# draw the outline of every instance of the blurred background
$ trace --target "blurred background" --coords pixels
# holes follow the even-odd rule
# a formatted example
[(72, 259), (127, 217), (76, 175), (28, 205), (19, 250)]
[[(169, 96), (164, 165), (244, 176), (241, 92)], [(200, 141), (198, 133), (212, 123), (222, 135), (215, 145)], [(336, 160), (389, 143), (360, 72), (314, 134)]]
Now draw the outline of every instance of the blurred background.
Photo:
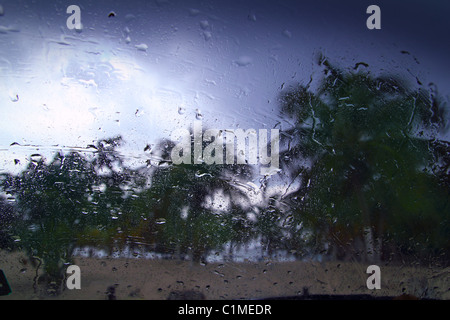
[[(381, 29), (369, 30), (366, 25), (370, 1), (186, 1), (166, 0), (144, 1), (4, 1), (0, 1), (0, 162), (2, 200), (1, 205), (0, 248), (23, 251), (50, 279), (61, 278), (65, 267), (77, 256), (106, 255), (186, 259), (203, 264), (220, 261), (293, 261), (297, 260), (408, 263), (448, 266), (449, 240), (449, 99), (450, 46), (448, 39), (450, 3), (442, 1), (376, 1), (381, 10)], [(252, 165), (172, 165), (169, 155), (176, 142), (170, 140), (171, 133), (180, 128), (191, 130), (197, 120), (205, 129), (280, 129), (280, 167), (265, 175)], [(68, 29), (68, 6), (76, 5), (80, 8), (81, 28)]]

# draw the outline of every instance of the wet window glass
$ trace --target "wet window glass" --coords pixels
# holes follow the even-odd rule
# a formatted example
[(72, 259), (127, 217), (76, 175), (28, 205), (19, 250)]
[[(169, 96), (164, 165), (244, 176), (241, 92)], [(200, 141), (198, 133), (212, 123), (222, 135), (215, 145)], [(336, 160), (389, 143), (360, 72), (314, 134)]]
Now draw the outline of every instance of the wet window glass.
[(450, 299), (449, 90), (448, 2), (378, 1), (377, 6), (358, 1), (188, 1), (166, 0), (144, 1), (5, 1), (0, 1), (0, 292), (0, 299), (290, 299), (371, 298)]

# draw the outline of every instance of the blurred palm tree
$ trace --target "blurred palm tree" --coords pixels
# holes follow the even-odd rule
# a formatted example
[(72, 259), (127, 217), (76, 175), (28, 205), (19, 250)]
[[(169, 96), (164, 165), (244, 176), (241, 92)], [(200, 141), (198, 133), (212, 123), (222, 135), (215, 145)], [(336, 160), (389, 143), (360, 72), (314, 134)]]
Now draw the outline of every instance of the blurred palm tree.
[[(188, 255), (195, 261), (203, 260), (211, 250), (216, 249), (220, 251), (227, 242), (239, 243), (247, 240), (249, 234), (245, 232), (244, 213), (238, 202), (245, 201), (246, 195), (240, 184), (240, 179), (249, 179), (251, 175), (251, 168), (247, 165), (200, 164), (173, 164), (169, 158), (175, 142), (163, 140), (159, 144), (156, 150), (162, 150), (162, 154), (152, 159), (157, 159), (151, 175), (151, 185), (138, 194), (134, 202), (135, 211), (144, 212), (146, 222), (141, 227), (141, 233), (148, 243), (153, 243), (157, 251), (171, 254)], [(216, 195), (220, 195), (219, 206), (213, 206), (209, 204)]]
[(66, 156), (58, 155), (47, 165), (45, 159), (41, 158), (31, 161), (26, 169), (17, 176), (8, 175), (4, 176), (3, 185), (3, 190), (11, 194), (15, 199), (18, 218), (13, 228), (13, 233), (20, 247), (26, 251), (30, 256), (44, 261), (44, 271), (53, 280), (62, 280), (64, 263), (70, 263), (73, 250), (75, 246), (77, 234), (85, 227), (86, 220), (83, 214), (89, 212), (89, 202), (86, 196), (88, 190), (93, 183), (92, 178), (92, 169), (86, 161), (76, 153), (72, 153)]
[[(296, 235), (298, 244), (308, 242), (320, 252), (327, 252), (342, 258), (349, 255), (363, 259), (389, 259), (392, 254), (438, 255), (450, 249), (448, 188), (442, 188), (433, 170), (443, 157), (436, 147), (445, 144), (437, 138), (446, 130), (446, 114), (445, 106), (436, 93), (414, 88), (398, 78), (391, 76), (372, 76), (368, 71), (345, 71), (331, 65), (325, 57), (318, 63), (323, 66), (324, 76), (314, 92), (309, 85), (300, 85), (282, 94), (281, 113), (293, 126), (283, 132), (289, 146), (282, 156), (283, 168), (292, 178), (301, 181), (300, 188), (284, 197), (291, 207), (293, 216), (291, 233)], [(439, 171), (448, 178), (448, 165), (447, 172)]]
[[(3, 174), (1, 189), (15, 199), (14, 212), (15, 222), (8, 232), (20, 248), (27, 252), (30, 258), (39, 260), (43, 265), (44, 274), (42, 278), (57, 285), (51, 290), (58, 290), (64, 276), (65, 266), (73, 263), (73, 254), (76, 247), (81, 245), (110, 246), (117, 233), (118, 221), (116, 221), (121, 212), (121, 208), (126, 199), (122, 186), (131, 180), (130, 171), (122, 168), (118, 171), (113, 164), (119, 157), (115, 149), (120, 138), (99, 141), (93, 148), (97, 149), (93, 161), (89, 161), (86, 157), (77, 152), (71, 152), (67, 154), (58, 153), (48, 165), (44, 158), (39, 155), (33, 155), (27, 168), (17, 175)], [(105, 149), (105, 145), (111, 146)]]

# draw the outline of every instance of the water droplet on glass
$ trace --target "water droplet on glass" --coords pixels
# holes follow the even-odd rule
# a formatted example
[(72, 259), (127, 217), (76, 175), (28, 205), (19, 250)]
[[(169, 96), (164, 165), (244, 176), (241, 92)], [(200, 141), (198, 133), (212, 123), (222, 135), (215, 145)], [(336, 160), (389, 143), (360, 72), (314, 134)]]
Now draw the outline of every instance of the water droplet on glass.
[(200, 109), (196, 109), (196, 119), (198, 120), (202, 120), (203, 118), (203, 116)]
[(152, 146), (154, 145), (150, 145), (148, 143), (144, 149), (144, 152), (151, 153), (153, 148)]
[(136, 19), (135, 15), (131, 14), (127, 14), (126, 16), (125, 14), (125, 21), (128, 22), (132, 21)]
[(135, 114), (136, 117), (140, 117), (145, 114), (144, 110), (138, 109), (136, 109)]
[(199, 171), (198, 170), (195, 174), (196, 179), (197, 178), (200, 178), (206, 176), (214, 177), (212, 176), (214, 175), (210, 175), (212, 174), (205, 172), (207, 173), (202, 173)]
[(155, 220), (155, 223), (159, 225), (164, 224), (166, 223), (166, 219), (162, 218), (159, 218)]
[(190, 9), (189, 10), (189, 15), (192, 16), (196, 16), (201, 12), (197, 9), (192, 8)]
[(202, 20), (204, 21), (200, 21), (200, 25), (203, 30), (205, 30), (209, 29), (209, 22), (206, 20)]
[(242, 67), (245, 66), (246, 66), (252, 63), (252, 58), (248, 56), (241, 56), (236, 60), (234, 62), (235, 64)]
[(135, 45), (136, 49), (138, 49), (140, 51), (145, 51), (149, 48), (148, 47), (146, 44), (142, 43), (142, 44)]
[(11, 94), (10, 93), (10, 98), (11, 102), (15, 102), (19, 101), (19, 95), (15, 93)]
[(290, 38), (288, 39), (292, 38), (292, 34), (289, 30), (285, 29), (283, 32), (283, 35), (288, 38)]
[(178, 113), (181, 115), (183, 115), (185, 113), (186, 109), (185, 108), (180, 106), (178, 109)]
[(20, 30), (16, 28), (12, 27), (1, 26), (0, 24), (0, 34), (6, 34), (10, 32), (19, 32)]
[(212, 37), (212, 33), (209, 31), (204, 31), (203, 34), (205, 41), (209, 41)]

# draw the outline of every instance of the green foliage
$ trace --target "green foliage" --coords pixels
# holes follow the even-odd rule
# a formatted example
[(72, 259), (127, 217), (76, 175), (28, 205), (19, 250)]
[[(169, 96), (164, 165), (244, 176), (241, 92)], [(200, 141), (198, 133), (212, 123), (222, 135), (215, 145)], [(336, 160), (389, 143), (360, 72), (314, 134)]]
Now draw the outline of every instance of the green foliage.
[[(3, 175), (2, 189), (16, 199), (15, 211), (16, 221), (11, 231), (18, 240), (18, 245), (32, 257), (36, 257), (44, 260), (44, 268), (47, 274), (55, 278), (61, 278), (64, 264), (71, 263), (73, 251), (77, 244), (84, 242), (92, 234), (91, 230), (96, 229), (97, 240), (105, 239), (115, 227), (113, 216), (117, 211), (123, 200), (117, 188), (126, 180), (126, 173), (117, 174), (113, 170), (104, 175), (99, 175), (98, 171), (104, 167), (111, 167), (111, 163), (103, 160), (111, 156), (111, 150), (107, 151), (100, 149), (105, 141), (100, 141), (96, 159), (92, 163), (78, 153), (72, 152), (66, 155), (57, 154), (48, 165), (43, 157), (29, 162), (28, 168), (15, 177), (7, 174)], [(102, 184), (106, 190), (98, 191)], [(108, 155), (103, 154), (108, 151)]]
[[(90, 158), (74, 152), (65, 155), (59, 154), (48, 164), (41, 158), (32, 160), (24, 171), (16, 176), (4, 174), (1, 185), (3, 191), (15, 199), (16, 204), (13, 208), (2, 201), (2, 244), (17, 239), (16, 244), (31, 256), (43, 260), (45, 272), (52, 278), (59, 279), (63, 276), (64, 265), (72, 263), (74, 249), (83, 246), (106, 249), (110, 251), (128, 246), (133, 247), (136, 241), (145, 245), (147, 249), (165, 253), (189, 254), (194, 260), (199, 260), (212, 249), (219, 249), (228, 241), (239, 241), (237, 226), (230, 217), (239, 206), (232, 204), (232, 213), (206, 207), (206, 200), (218, 191), (229, 197), (244, 196), (243, 192), (229, 182), (242, 174), (249, 174), (247, 166), (192, 165), (174, 165), (170, 163), (169, 154), (172, 142), (161, 142), (161, 148), (165, 150), (158, 165), (150, 168), (129, 169), (123, 162), (123, 158), (117, 150), (123, 140), (119, 137), (100, 141), (93, 147), (96, 151)], [(170, 146), (169, 150), (162, 145)]]
[(387, 76), (373, 77), (367, 72), (346, 72), (332, 66), (325, 60), (324, 65), (324, 77), (314, 93), (308, 86), (300, 86), (285, 93), (282, 98), (282, 114), (294, 122), (294, 126), (285, 132), (291, 137), (290, 146), (281, 159), (289, 159), (283, 167), (294, 177), (300, 175), (302, 183), (300, 188), (288, 197), (295, 214), (296, 225), (301, 224), (314, 234), (314, 242), (319, 249), (329, 245), (334, 249), (363, 238), (369, 229), (379, 240), (392, 241), (388, 246), (385, 242), (383, 254), (387, 257), (395, 247), (399, 252), (406, 248), (415, 254), (420, 249), (411, 247), (410, 242), (418, 243), (417, 247), (426, 248), (427, 253), (450, 250), (448, 222), (449, 218), (448, 187), (443, 189), (430, 169), (437, 163), (435, 148), (438, 135), (445, 125), (445, 109), (435, 94), (429, 94), (422, 89), (410, 89), (402, 80)]
[(240, 213), (238, 206), (232, 204), (232, 209), (227, 212), (210, 208), (206, 204), (206, 200), (214, 196), (215, 192), (220, 192), (231, 200), (237, 197), (245, 197), (244, 193), (230, 182), (232, 178), (237, 179), (239, 175), (247, 175), (249, 169), (243, 165), (234, 166), (230, 165), (208, 165), (204, 163), (195, 165), (181, 164), (177, 165), (171, 164), (168, 158), (173, 143), (162, 142), (161, 144), (169, 145), (159, 167), (156, 168), (151, 177), (151, 186), (141, 192), (135, 202), (140, 211), (147, 212), (148, 224), (144, 237), (148, 242), (156, 244), (158, 251), (170, 253), (188, 254), (197, 261), (204, 257), (206, 253), (213, 249), (219, 249), (228, 241), (240, 241), (236, 235), (236, 226), (234, 216)]

